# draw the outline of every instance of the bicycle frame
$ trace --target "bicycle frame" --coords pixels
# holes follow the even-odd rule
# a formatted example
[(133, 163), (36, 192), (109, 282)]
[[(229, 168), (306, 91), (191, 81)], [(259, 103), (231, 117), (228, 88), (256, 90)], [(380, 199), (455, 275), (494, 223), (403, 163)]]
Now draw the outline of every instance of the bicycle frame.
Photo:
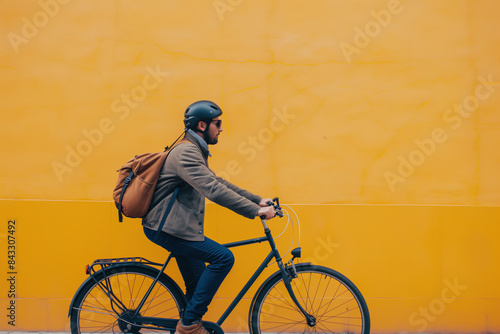
[[(265, 242), (270, 243), (271, 249), (269, 253), (232, 302), (224, 312), (215, 324), (220, 327), (238, 304), (265, 269), (274, 258), (276, 261), (288, 293), (298, 308), (305, 317), (309, 325), (314, 326), (316, 322), (315, 318), (306, 312), (297, 299), (292, 289), (289, 276), (286, 266), (283, 265), (282, 258), (276, 246), (270, 230), (267, 226), (266, 221), (262, 218), (262, 222), (266, 236), (223, 244), (227, 248), (237, 247), (247, 245)], [(164, 327), (164, 330), (170, 330), (174, 329), (179, 319), (173, 319), (150, 317), (143, 317), (139, 315), (140, 311), (160, 277), (165, 270), (173, 255), (170, 254), (138, 306), (131, 320), (139, 324), (144, 328), (151, 328), (158, 329), (158, 327), (148, 327), (143, 325), (147, 324)], [(113, 302), (114, 294), (110, 288), (106, 287), (100, 287)], [(159, 265), (155, 263), (149, 263)]]
[(304, 310), (297, 299), (291, 287), (289, 278), (284, 265), (283, 265), (281, 256), (276, 246), (270, 230), (267, 226), (265, 221), (263, 218), (262, 222), (266, 236), (264, 237), (236, 242), (224, 244), (225, 247), (229, 248), (268, 241), (271, 247), (271, 250), (267, 256), (232, 302), (217, 322), (217, 325), (220, 326), (234, 309), (265, 269), (274, 257), (275, 258), (283, 278), (286, 287), (292, 299), (299, 309), (310, 323), (314, 323), (315, 319)]

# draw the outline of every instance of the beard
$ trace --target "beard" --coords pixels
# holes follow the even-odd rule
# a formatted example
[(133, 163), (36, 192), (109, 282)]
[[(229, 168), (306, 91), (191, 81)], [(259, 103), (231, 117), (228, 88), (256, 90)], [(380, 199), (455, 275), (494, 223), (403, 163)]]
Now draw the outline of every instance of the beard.
[(213, 137), (215, 138), (208, 138), (207, 144), (209, 145), (213, 145), (218, 143), (218, 136)]

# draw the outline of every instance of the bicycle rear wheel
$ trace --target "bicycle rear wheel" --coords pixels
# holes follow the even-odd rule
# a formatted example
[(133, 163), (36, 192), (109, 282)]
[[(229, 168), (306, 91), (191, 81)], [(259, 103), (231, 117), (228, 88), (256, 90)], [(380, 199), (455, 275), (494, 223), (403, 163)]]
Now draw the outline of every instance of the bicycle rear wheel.
[(316, 318), (316, 326), (309, 326), (305, 318), (290, 297), (280, 274), (274, 276), (266, 283), (255, 298), (250, 311), (250, 329), (252, 334), (268, 333), (353, 333), (368, 334), (370, 329), (370, 321), (368, 309), (364, 298), (351, 281), (341, 274), (329, 268), (313, 265), (301, 265), (297, 268), (297, 278), (292, 278), (291, 286), (299, 302), (308, 313)]
[[(131, 333), (136, 334), (155, 330), (154, 326), (148, 325), (153, 328), (145, 328), (146, 324), (138, 323), (132, 318), (138, 306), (158, 274), (157, 270), (144, 266), (125, 265), (123, 266), (109, 267), (94, 274), (92, 279), (88, 280), (75, 298), (70, 315), (71, 330), (72, 334), (95, 333)], [(139, 312), (139, 316), (175, 319), (179, 319), (180, 312), (185, 308), (185, 301), (184, 296), (178, 285), (166, 275), (162, 274)], [(108, 295), (111, 290), (113, 294), (113, 301)]]

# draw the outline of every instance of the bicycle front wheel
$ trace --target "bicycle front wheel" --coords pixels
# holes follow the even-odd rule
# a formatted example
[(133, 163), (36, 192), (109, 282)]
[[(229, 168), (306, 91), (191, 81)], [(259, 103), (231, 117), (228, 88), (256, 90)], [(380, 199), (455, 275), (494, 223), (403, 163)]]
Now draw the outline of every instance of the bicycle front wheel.
[[(159, 272), (152, 268), (144, 266), (125, 265), (107, 268), (96, 273), (92, 277), (82, 288), (76, 297), (70, 314), (71, 334), (96, 333), (128, 333), (137, 334), (155, 330), (155, 326), (135, 322), (134, 316), (140, 303), (152, 284)], [(162, 274), (137, 314), (144, 317), (179, 319), (180, 312), (185, 308), (185, 301), (184, 296), (178, 285), (166, 275)]]
[(315, 317), (317, 323), (313, 326), (309, 326), (304, 316), (291, 298), (279, 273), (266, 283), (255, 298), (250, 313), (250, 329), (252, 334), (267, 333), (353, 333), (368, 334), (370, 329), (370, 321), (368, 309), (365, 300), (359, 291), (351, 281), (341, 274), (329, 268), (315, 265), (301, 265), (296, 267), (297, 277), (291, 279), (291, 286), (301, 306), (311, 315)]

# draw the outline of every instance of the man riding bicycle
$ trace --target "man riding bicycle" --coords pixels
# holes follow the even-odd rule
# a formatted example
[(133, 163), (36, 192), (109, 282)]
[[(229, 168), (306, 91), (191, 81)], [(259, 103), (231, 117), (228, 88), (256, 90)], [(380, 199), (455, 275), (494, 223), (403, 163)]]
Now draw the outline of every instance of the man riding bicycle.
[[(176, 328), (177, 332), (182, 334), (205, 333), (201, 320), (219, 287), (233, 266), (234, 258), (231, 250), (204, 236), (204, 224), (205, 198), (250, 219), (261, 216), (271, 220), (275, 215), (274, 207), (267, 205), (271, 198), (265, 199), (246, 190), (242, 189), (219, 177), (208, 167), (209, 145), (217, 144), (219, 135), (222, 131), (221, 120), (222, 111), (214, 102), (202, 100), (191, 104), (184, 113), (184, 122), (186, 130), (184, 140), (172, 149), (162, 168), (151, 203), (157, 203), (142, 221), (145, 235), (153, 242), (171, 252), (175, 257), (186, 287), (187, 306)], [(161, 231), (157, 233), (163, 213), (167, 210), (173, 191), (176, 187), (180, 188)]]

